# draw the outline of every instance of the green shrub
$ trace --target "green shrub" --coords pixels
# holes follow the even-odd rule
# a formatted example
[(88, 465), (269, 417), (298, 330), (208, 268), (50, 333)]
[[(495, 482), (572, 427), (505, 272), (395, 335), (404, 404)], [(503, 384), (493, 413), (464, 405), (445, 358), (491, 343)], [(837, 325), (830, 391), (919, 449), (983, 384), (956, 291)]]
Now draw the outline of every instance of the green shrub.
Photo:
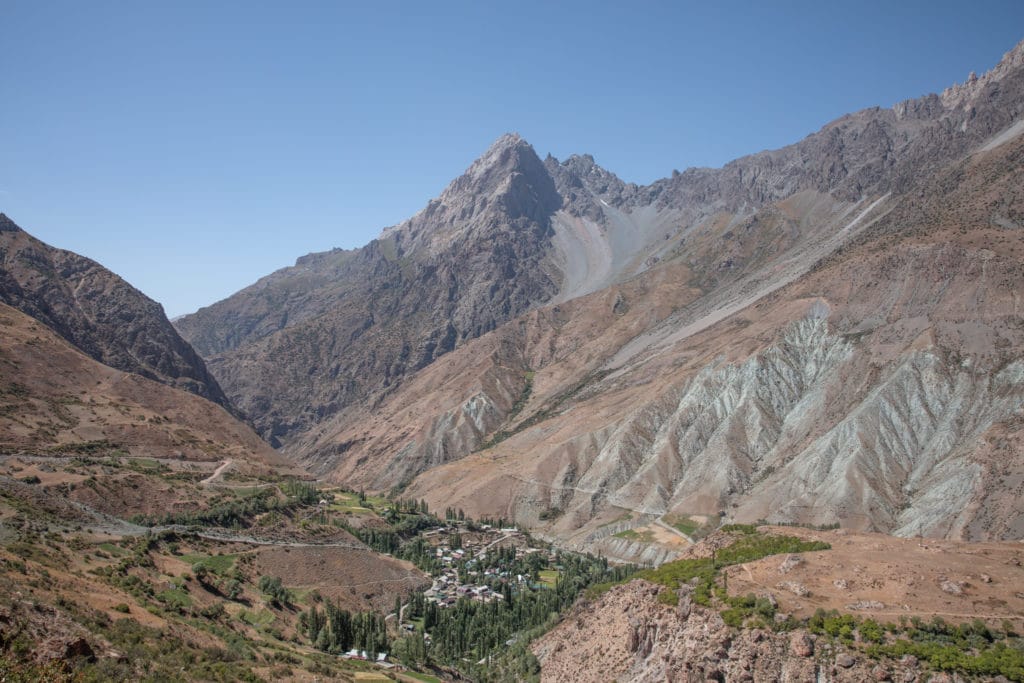
[(659, 593), (657, 597), (659, 603), (670, 606), (677, 606), (679, 599), (678, 595), (675, 590), (668, 588)]
[(880, 643), (884, 642), (884, 630), (881, 625), (872, 619), (867, 619), (861, 622), (857, 629), (863, 641), (870, 643)]

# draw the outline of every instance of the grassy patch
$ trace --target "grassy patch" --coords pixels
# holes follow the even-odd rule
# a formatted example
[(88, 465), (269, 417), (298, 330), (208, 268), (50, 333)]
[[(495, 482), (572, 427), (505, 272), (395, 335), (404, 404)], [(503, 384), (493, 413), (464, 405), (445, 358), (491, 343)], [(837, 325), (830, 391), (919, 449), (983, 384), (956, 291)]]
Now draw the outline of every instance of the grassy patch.
[[(775, 536), (760, 534), (752, 527), (731, 525), (738, 536), (732, 544), (717, 551), (714, 558), (685, 559), (667, 563), (659, 567), (638, 572), (635, 576), (664, 586), (674, 591), (684, 584), (693, 585), (692, 598), (698, 604), (710, 607), (719, 569), (727, 566), (756, 560), (771, 555), (786, 553), (795, 553), (829, 549), (829, 545), (818, 541), (810, 542), (792, 536)], [(722, 597), (728, 608), (747, 609), (746, 603), (733, 605), (723, 589)], [(746, 614), (731, 613), (727, 617), (734, 621)], [(752, 614), (757, 605), (750, 606)]]
[(430, 675), (417, 672), (407, 671), (402, 672), (402, 676), (427, 683), (441, 683), (441, 679)]
[(720, 519), (716, 516), (696, 515), (700, 519), (704, 521), (699, 521), (690, 515), (684, 514), (679, 516), (667, 516), (663, 518), (663, 521), (687, 536), (695, 542), (704, 538), (717, 529)]
[(725, 566), (754, 561), (771, 555), (808, 552), (828, 549), (832, 547), (827, 543), (819, 541), (805, 541), (796, 537), (755, 534), (744, 534), (731, 545), (718, 551), (715, 558), (718, 566)]
[(156, 475), (170, 473), (170, 467), (165, 464), (153, 459), (147, 458), (128, 458), (121, 460), (116, 460), (109, 458), (103, 463), (109, 466), (122, 467), (143, 474)]
[(378, 496), (366, 495), (361, 503), (359, 493), (336, 490), (329, 490), (333, 495), (333, 502), (328, 506), (329, 510), (338, 512), (360, 514), (375, 514), (375, 510), (385, 510), (391, 506), (391, 502), (386, 498)]
[(638, 572), (634, 577), (647, 580), (667, 587), (673, 590), (684, 584), (695, 582), (693, 594), (694, 601), (701, 605), (710, 606), (711, 600), (711, 592), (717, 571), (714, 561), (709, 558), (692, 559), (680, 560), (664, 564), (659, 567)]
[(191, 607), (192, 603), (191, 597), (183, 590), (179, 588), (164, 590), (156, 596), (159, 600), (170, 607), (184, 609)]
[(611, 581), (590, 585), (584, 592), (585, 597), (590, 600), (595, 600), (612, 588), (623, 583), (621, 582)]
[(258, 627), (266, 626), (272, 623), (275, 618), (274, 614), (268, 610), (263, 609), (256, 612), (242, 609), (237, 616), (239, 620), (251, 626)]
[(220, 575), (224, 575), (233, 568), (237, 556), (232, 554), (224, 555), (214, 555), (190, 554), (188, 555), (182, 555), (179, 559), (192, 565), (200, 563), (213, 573)]
[(927, 663), (932, 669), (961, 673), (973, 678), (1002, 676), (1015, 681), (1024, 681), (1024, 641), (1011, 629), (1005, 628), (1001, 631), (989, 627), (980, 619), (958, 625), (945, 622), (941, 617), (935, 617), (929, 623), (913, 616), (908, 622), (901, 617), (901, 625), (879, 623), (870, 618), (863, 619), (857, 616), (819, 609), (808, 621), (807, 628), (812, 632), (825, 637), (838, 640), (853, 648), (857, 640), (867, 645), (862, 649), (871, 657), (899, 659), (910, 654)]
[(681, 517), (669, 517), (665, 519), (666, 522), (676, 529), (685, 534), (692, 537), (702, 525), (688, 516), (683, 516)]
[(554, 588), (559, 574), (558, 570), (540, 570), (539, 575), (541, 584), (549, 587)]
[(654, 541), (654, 534), (652, 530), (637, 531), (633, 529), (627, 529), (614, 534), (614, 537), (647, 543), (650, 543)]

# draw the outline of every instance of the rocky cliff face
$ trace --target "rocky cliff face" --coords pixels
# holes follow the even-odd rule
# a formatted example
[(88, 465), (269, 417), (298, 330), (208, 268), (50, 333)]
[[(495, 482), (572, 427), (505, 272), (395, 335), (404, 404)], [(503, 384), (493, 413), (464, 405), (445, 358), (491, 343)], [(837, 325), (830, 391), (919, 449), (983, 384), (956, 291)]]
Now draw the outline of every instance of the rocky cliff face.
[(117, 369), (138, 374), (199, 395), (230, 409), (229, 402), (197, 353), (181, 338), (168, 321), (161, 306), (97, 263), (76, 254), (46, 245), (22, 230), (4, 215), (0, 213), (0, 301), (36, 318), (93, 359)]
[(611, 590), (593, 604), (579, 604), (560, 626), (534, 643), (533, 649), (541, 663), (542, 681), (571, 680), (581, 682), (630, 681), (634, 682), (675, 681), (848, 681), (885, 680), (917, 680), (904, 675), (916, 676), (919, 670), (915, 663), (879, 665), (861, 656), (855, 657), (843, 646), (815, 647), (815, 638), (804, 631), (777, 633), (763, 629), (740, 630), (727, 627), (716, 611), (694, 606), (685, 597), (676, 609), (659, 604), (656, 597), (662, 588), (641, 580)]

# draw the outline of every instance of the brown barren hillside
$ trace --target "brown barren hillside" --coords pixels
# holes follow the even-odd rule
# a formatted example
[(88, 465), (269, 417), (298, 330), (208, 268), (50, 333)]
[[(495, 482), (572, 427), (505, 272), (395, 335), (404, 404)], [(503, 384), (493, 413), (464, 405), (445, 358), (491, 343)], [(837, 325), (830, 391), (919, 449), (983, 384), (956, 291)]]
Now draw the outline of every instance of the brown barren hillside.
[(117, 450), (126, 454), (211, 461), (229, 458), (264, 467), (286, 465), (284, 461), (248, 427), (223, 408), (197, 396), (136, 375), (105, 366), (86, 356), (43, 324), (10, 307), (0, 304), (0, 447), (9, 453), (93, 454)]
[(0, 213), (0, 302), (11, 306), (40, 321), (88, 356), (106, 365), (143, 376), (200, 395), (231, 410), (229, 402), (195, 350), (180, 337), (165, 316), (162, 306), (101, 265), (78, 254), (45, 244), (23, 230), (4, 214)]

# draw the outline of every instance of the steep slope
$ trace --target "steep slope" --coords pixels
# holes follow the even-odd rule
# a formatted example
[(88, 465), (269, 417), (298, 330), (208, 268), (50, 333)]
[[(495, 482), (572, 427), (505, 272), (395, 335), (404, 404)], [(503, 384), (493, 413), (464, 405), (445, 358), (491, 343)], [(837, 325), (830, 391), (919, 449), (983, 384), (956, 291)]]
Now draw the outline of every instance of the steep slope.
[(42, 323), (6, 305), (0, 305), (0, 450), (7, 453), (99, 454), (117, 452), (150, 457), (172, 457), (193, 460), (237, 459), (240, 465), (282, 466), (287, 463), (249, 428), (219, 406), (187, 392), (101, 364), (88, 357)]
[(166, 318), (161, 307), (113, 273), (87, 258), (44, 244), (21, 229), (5, 215), (0, 214), (0, 302), (5, 303), (39, 320), (98, 362), (180, 388), (230, 408), (229, 402), (199, 356), (177, 333)]
[(292, 437), (350, 404), (389, 387), (467, 339), (477, 337), (557, 292), (557, 275), (546, 259), (551, 236), (550, 215), (561, 203), (552, 181), (531, 147), (514, 134), (503, 137), (423, 211), (361, 249), (310, 255), (226, 300), (175, 322), (179, 330), (204, 354), (231, 397), (268, 437), (288, 443)]

